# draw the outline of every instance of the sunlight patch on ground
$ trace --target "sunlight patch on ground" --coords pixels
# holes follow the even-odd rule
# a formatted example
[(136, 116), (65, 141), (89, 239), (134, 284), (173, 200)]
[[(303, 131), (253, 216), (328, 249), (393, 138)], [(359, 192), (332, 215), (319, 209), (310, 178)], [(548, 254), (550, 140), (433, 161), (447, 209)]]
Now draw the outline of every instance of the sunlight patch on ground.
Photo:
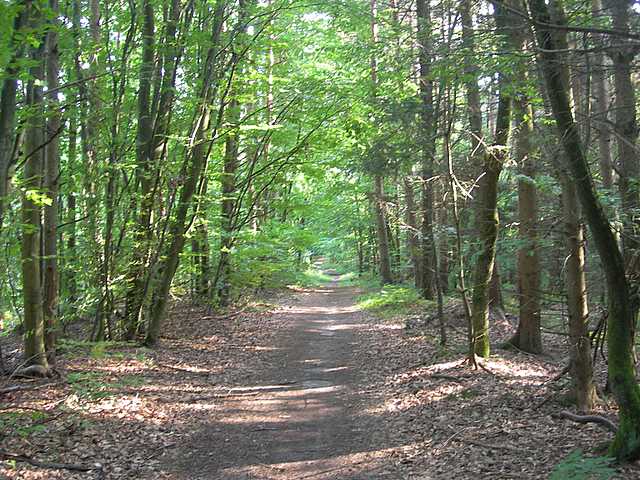
[(378, 478), (383, 468), (390, 469), (393, 464), (388, 461), (398, 454), (397, 449), (393, 447), (367, 451), (358, 451), (341, 455), (327, 456), (320, 458), (313, 458), (316, 453), (313, 445), (309, 445), (309, 459), (287, 462), (266, 464), (259, 463), (239, 468), (228, 468), (222, 471), (228, 474), (237, 475), (251, 475), (247, 478), (273, 479), (278, 478), (311, 478), (315, 479), (356, 478)]

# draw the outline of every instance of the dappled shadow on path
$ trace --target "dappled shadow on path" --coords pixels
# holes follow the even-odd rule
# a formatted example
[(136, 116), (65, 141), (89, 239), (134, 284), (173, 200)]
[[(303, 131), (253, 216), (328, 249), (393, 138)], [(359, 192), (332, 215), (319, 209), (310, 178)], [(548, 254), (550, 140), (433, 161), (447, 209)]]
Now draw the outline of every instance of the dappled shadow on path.
[(358, 340), (357, 331), (364, 325), (354, 304), (355, 289), (332, 286), (314, 291), (304, 296), (299, 304), (277, 311), (284, 327), (276, 337), (270, 366), (251, 373), (251, 379), (256, 383), (233, 387), (234, 394), (222, 399), (216, 412), (199, 425), (181, 449), (175, 450), (168, 461), (175, 478), (184, 479), (333, 479), (398, 478), (386, 451), (398, 445), (391, 445), (378, 416), (365, 413), (368, 399), (359, 392), (366, 384), (352, 354)]

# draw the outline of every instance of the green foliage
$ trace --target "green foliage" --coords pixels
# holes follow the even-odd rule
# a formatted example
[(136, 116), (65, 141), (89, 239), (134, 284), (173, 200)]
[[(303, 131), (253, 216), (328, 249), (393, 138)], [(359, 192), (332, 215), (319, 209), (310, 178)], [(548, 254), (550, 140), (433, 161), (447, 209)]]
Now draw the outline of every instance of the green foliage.
[(561, 462), (555, 467), (550, 476), (550, 480), (608, 480), (617, 472), (611, 466), (613, 459), (608, 457), (585, 457), (581, 449), (577, 449), (572, 452)]
[(419, 292), (414, 288), (409, 286), (391, 285), (386, 285), (380, 291), (364, 295), (358, 298), (358, 307), (364, 310), (370, 310), (380, 314), (385, 317), (405, 313), (417, 308), (426, 308), (431, 302), (421, 298)]
[(298, 274), (298, 284), (302, 286), (321, 286), (333, 281), (334, 277), (314, 268), (308, 268), (308, 269)]
[(113, 358), (121, 358), (134, 357), (140, 361), (145, 360), (147, 351), (134, 342), (114, 341), (106, 341), (92, 342), (72, 339), (70, 338), (62, 338), (58, 340), (58, 348), (59, 352), (72, 357), (88, 356), (94, 359)]
[(44, 412), (34, 411), (25, 411), (23, 412), (4, 412), (0, 413), (0, 432), (8, 433), (13, 432), (24, 438), (31, 436), (33, 434), (45, 431), (47, 426), (42, 423), (48, 417)]
[(68, 375), (67, 379), (75, 395), (82, 400), (91, 401), (96, 401), (117, 395), (117, 389), (127, 387), (134, 387), (142, 385), (145, 381), (142, 377), (131, 375), (122, 376), (113, 382), (107, 380), (107, 374), (103, 372), (87, 371), (73, 372)]

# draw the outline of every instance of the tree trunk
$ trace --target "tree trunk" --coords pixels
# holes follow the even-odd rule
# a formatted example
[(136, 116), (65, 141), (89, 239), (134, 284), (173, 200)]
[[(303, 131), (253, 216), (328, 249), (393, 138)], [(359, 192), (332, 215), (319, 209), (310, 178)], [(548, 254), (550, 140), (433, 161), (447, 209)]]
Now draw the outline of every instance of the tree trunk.
[(537, 153), (534, 148), (531, 141), (533, 134), (533, 110), (523, 98), (515, 103), (514, 111), (516, 134), (515, 153), (514, 158), (519, 168), (518, 192), (519, 232), (521, 245), (518, 250), (518, 279), (519, 321), (516, 333), (509, 341), (519, 349), (531, 353), (542, 353), (542, 344), (540, 326), (540, 264), (538, 250), (538, 218), (537, 191), (535, 183)]
[[(631, 76), (633, 68), (632, 62), (639, 48), (637, 44), (628, 44), (624, 38), (616, 38), (616, 42), (622, 45), (608, 51), (613, 63), (615, 94), (615, 130), (616, 134), (619, 168), (619, 185), (622, 207), (623, 232), (622, 237), (624, 259), (627, 266), (633, 270), (633, 275), (640, 275), (640, 270), (636, 264), (640, 265), (636, 258), (640, 252), (640, 221), (637, 216), (640, 209), (640, 164), (637, 151), (638, 127), (636, 119), (636, 103), (635, 92)], [(613, 27), (616, 31), (629, 32), (629, 12), (632, 4), (631, 0), (605, 0), (611, 10)]]
[[(212, 35), (210, 47), (202, 66), (199, 114), (195, 120), (189, 136), (192, 140), (186, 153), (181, 172), (181, 177), (184, 181), (179, 195), (176, 214), (169, 227), (168, 238), (158, 269), (157, 282), (145, 341), (145, 345), (154, 346), (159, 342), (161, 330), (166, 316), (170, 289), (180, 261), (180, 254), (184, 246), (186, 233), (189, 226), (188, 215), (193, 205), (195, 195), (205, 182), (201, 182), (201, 178), (206, 169), (209, 151), (206, 139), (211, 130), (211, 102), (216, 96), (221, 73), (218, 56), (226, 2), (216, 2), (212, 24)], [(193, 215), (197, 215), (197, 207), (194, 207)]]
[(411, 177), (405, 177), (403, 180), (404, 192), (406, 207), (407, 239), (407, 244), (412, 267), (413, 271), (414, 281), (416, 288), (420, 288), (420, 282), (422, 274), (420, 270), (421, 264), (419, 257), (419, 251), (418, 234), (416, 218), (416, 209), (413, 186)]
[(384, 205), (384, 181), (382, 175), (374, 175), (374, 192), (373, 199), (376, 222), (376, 230), (378, 242), (380, 277), (382, 284), (388, 284), (393, 282), (390, 263), (389, 242), (387, 232)]
[[(55, 92), (49, 94), (49, 116), (47, 127), (44, 174), (44, 186), (49, 202), (44, 209), (44, 237), (43, 242), (44, 258), (44, 296), (43, 310), (46, 333), (45, 340), (48, 360), (50, 365), (55, 365), (55, 347), (57, 332), (59, 288), (58, 251), (57, 247), (58, 233), (57, 228), (58, 224), (60, 159), (58, 134), (61, 127), (61, 120), (59, 110), (59, 99), (56, 91), (58, 87), (59, 63), (57, 24), (55, 19), (52, 28), (47, 34), (47, 88)], [(58, 10), (58, 0), (50, 0), (49, 4), (51, 11), (57, 14)]]
[(464, 65), (466, 100), (468, 115), (469, 126), (471, 137), (471, 150), (470, 157), (472, 165), (479, 167), (482, 161), (484, 148), (482, 128), (482, 114), (480, 94), (480, 90), (478, 84), (478, 66), (474, 63), (475, 47), (473, 21), (471, 10), (472, 0), (463, 0), (460, 4), (460, 12), (462, 27), (462, 43), (465, 50)]
[[(28, 82), (26, 103), (30, 110), (27, 128), (25, 151), (22, 205), (22, 238), (21, 247), (23, 290), (25, 364), (30, 365), (38, 365), (48, 370), (48, 363), (45, 348), (45, 333), (43, 309), (43, 292), (40, 263), (42, 199), (39, 193), (42, 186), (44, 162), (44, 106), (43, 99), (45, 42), (41, 41), (39, 47), (33, 47), (30, 55), (33, 65), (30, 70), (31, 78)], [(32, 28), (38, 33), (42, 28), (42, 19), (39, 13), (34, 13)]]
[[(603, 186), (608, 189), (613, 188), (613, 166), (611, 150), (611, 131), (609, 125), (608, 113), (610, 96), (606, 74), (605, 56), (601, 50), (597, 49), (593, 55), (592, 77), (593, 93), (591, 110), (593, 118), (595, 122), (595, 130), (598, 135), (598, 147), (600, 172)], [(592, 14), (594, 18), (602, 17), (602, 4), (601, 0), (592, 0)]]
[(433, 59), (432, 32), (430, 4), (429, 0), (417, 0), (416, 6), (417, 12), (419, 52), (420, 73), (419, 78), (419, 91), (421, 103), (421, 123), (420, 144), (422, 152), (421, 167), (422, 193), (422, 245), (420, 258), (422, 264), (420, 269), (422, 275), (421, 288), (423, 297), (427, 299), (433, 299), (437, 280), (436, 265), (433, 225), (434, 214), (433, 191), (433, 186), (435, 151), (435, 140), (437, 125), (434, 111), (433, 84), (431, 69)]
[(235, 230), (234, 225), (234, 215), (236, 203), (236, 171), (239, 165), (239, 136), (240, 106), (235, 96), (228, 105), (228, 116), (227, 123), (234, 129), (227, 134), (221, 181), (222, 186), (221, 215), (222, 220), (218, 272), (218, 299), (221, 306), (225, 307), (229, 305), (231, 293), (231, 250), (233, 246)]
[(593, 409), (596, 399), (596, 392), (593, 380), (593, 371), (591, 359), (591, 345), (588, 329), (588, 316), (587, 289), (585, 271), (584, 231), (581, 222), (580, 208), (575, 187), (566, 174), (561, 171), (560, 176), (560, 182), (562, 189), (562, 202), (566, 259), (564, 268), (565, 274), (565, 286), (567, 293), (567, 303), (569, 319), (570, 363), (573, 387), (573, 392), (578, 410), (587, 412)]
[(624, 260), (607, 217), (598, 198), (584, 151), (571, 111), (567, 87), (562, 80), (561, 61), (551, 29), (545, 26), (553, 23), (544, 0), (530, 0), (530, 8), (536, 23), (536, 34), (541, 51), (540, 56), (541, 66), (560, 140), (565, 151), (568, 167), (604, 269), (606, 278), (609, 316), (607, 337), (609, 361), (608, 366), (610, 384), (620, 410), (619, 427), (610, 449), (611, 454), (622, 460), (634, 460), (640, 457), (640, 389), (636, 381), (632, 350), (633, 343), (634, 307), (629, 300), (629, 287), (625, 274)]
[(17, 77), (19, 73), (18, 61), (24, 54), (22, 43), (19, 38), (28, 20), (29, 9), (25, 5), (17, 14), (14, 21), (12, 39), (9, 46), (13, 54), (5, 73), (0, 94), (0, 230), (4, 217), (4, 212), (11, 178), (10, 171), (14, 161), (14, 148), (16, 140), (16, 113), (18, 81)]
[(146, 272), (152, 231), (151, 229), (153, 206), (153, 190), (154, 182), (151, 155), (153, 135), (153, 124), (151, 116), (151, 92), (155, 53), (155, 31), (153, 6), (151, 0), (144, 0), (142, 4), (143, 27), (142, 32), (142, 56), (140, 65), (139, 84), (137, 103), (136, 168), (135, 173), (139, 200), (138, 213), (132, 233), (135, 244), (133, 259), (131, 259), (128, 280), (129, 284), (126, 297), (125, 324), (125, 339), (130, 340), (134, 338), (139, 326), (143, 320), (143, 309), (148, 272)]
[[(479, 179), (476, 195), (476, 230), (480, 244), (480, 248), (475, 267), (473, 281), (472, 306), (474, 341), (474, 352), (481, 357), (487, 358), (490, 353), (489, 330), (489, 289), (491, 282), (495, 259), (499, 220), (497, 206), (498, 180), (506, 154), (507, 143), (511, 119), (511, 97), (509, 91), (511, 87), (506, 76), (502, 72), (499, 76), (499, 91), (498, 110), (496, 118), (496, 127), (493, 146), (485, 150), (483, 173)], [(496, 23), (499, 31), (504, 31), (507, 24), (507, 15), (503, 4), (494, 5)]]

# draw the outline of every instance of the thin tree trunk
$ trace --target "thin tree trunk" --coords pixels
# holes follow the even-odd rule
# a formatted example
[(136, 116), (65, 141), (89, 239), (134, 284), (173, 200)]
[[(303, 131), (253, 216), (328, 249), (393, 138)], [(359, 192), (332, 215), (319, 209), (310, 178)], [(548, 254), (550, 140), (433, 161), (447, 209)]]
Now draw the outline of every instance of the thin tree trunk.
[[(43, 309), (46, 334), (45, 343), (49, 365), (55, 365), (55, 347), (57, 331), (59, 292), (59, 279), (57, 242), (58, 238), (59, 182), (60, 167), (59, 136), (61, 125), (58, 94), (54, 91), (58, 88), (59, 62), (57, 24), (54, 20), (52, 28), (47, 34), (47, 87), (55, 93), (49, 94), (49, 116), (47, 127), (44, 174), (44, 187), (50, 202), (44, 207), (44, 238), (43, 242), (44, 252), (44, 290)], [(58, 11), (58, 0), (50, 0), (49, 5), (55, 15)]]
[[(618, 180), (622, 206), (623, 233), (622, 238), (624, 259), (627, 266), (633, 270), (635, 275), (640, 275), (640, 263), (635, 259), (640, 253), (640, 221), (637, 216), (640, 209), (640, 164), (637, 151), (638, 127), (636, 116), (636, 102), (635, 91), (632, 81), (633, 60), (639, 49), (637, 44), (629, 44), (622, 38), (616, 38), (616, 42), (622, 45), (608, 51), (613, 63), (615, 94), (615, 127), (620, 175)], [(629, 0), (605, 0), (611, 10), (613, 27), (616, 31), (629, 32), (629, 12), (633, 2)]]
[(236, 203), (236, 171), (239, 165), (239, 133), (240, 107), (237, 98), (233, 97), (228, 107), (228, 117), (227, 122), (235, 128), (227, 134), (221, 182), (222, 186), (221, 211), (222, 223), (220, 243), (218, 274), (218, 299), (221, 306), (225, 307), (230, 303), (231, 289), (231, 251), (234, 241), (234, 214)]
[(433, 257), (436, 250), (434, 243), (435, 239), (433, 228), (434, 211), (433, 192), (433, 185), (435, 153), (435, 140), (436, 120), (434, 111), (433, 82), (431, 71), (431, 65), (433, 61), (430, 2), (426, 0), (417, 0), (416, 6), (417, 12), (420, 72), (419, 79), (419, 89), (421, 104), (421, 128), (420, 141), (422, 153), (421, 166), (422, 194), (422, 223), (421, 228), (422, 245), (420, 258), (422, 265), (420, 269), (422, 275), (421, 288), (423, 297), (427, 299), (433, 299), (436, 292), (437, 275), (435, 271), (437, 259)]
[(378, 245), (380, 276), (382, 284), (388, 284), (393, 282), (391, 270), (389, 250), (389, 243), (384, 205), (384, 181), (382, 175), (374, 175), (374, 189), (373, 198), (374, 210), (376, 221), (376, 229)]
[[(605, 56), (601, 50), (597, 49), (593, 56), (592, 76), (593, 94), (592, 106), (591, 107), (593, 118), (595, 121), (595, 129), (598, 135), (598, 148), (600, 172), (603, 186), (608, 189), (613, 188), (613, 166), (611, 150), (611, 132), (608, 122), (609, 99), (610, 99), (608, 83), (606, 73)], [(602, 17), (602, 4), (601, 0), (592, 0), (592, 10), (594, 18)]]
[[(588, 411), (592, 409), (597, 399), (595, 385), (593, 379), (593, 367), (591, 359), (591, 344), (588, 328), (588, 313), (587, 288), (585, 268), (585, 237), (580, 206), (575, 185), (572, 181), (566, 169), (567, 159), (562, 156), (558, 170), (559, 180), (562, 190), (562, 206), (564, 229), (565, 249), (564, 276), (569, 322), (570, 371), (572, 378), (572, 396), (579, 410)], [(560, 24), (566, 23), (565, 13), (561, 3), (555, 1), (550, 4), (555, 20)], [(554, 37), (561, 50), (568, 50), (567, 33), (559, 30)], [(570, 73), (567, 62), (560, 69), (563, 84), (567, 86), (567, 91), (569, 95)]]
[(591, 359), (591, 346), (588, 329), (588, 316), (587, 289), (585, 271), (584, 233), (581, 221), (580, 207), (575, 186), (563, 171), (560, 175), (560, 182), (562, 189), (562, 201), (565, 243), (566, 247), (565, 274), (565, 282), (567, 294), (567, 303), (569, 319), (570, 364), (573, 387), (573, 392), (578, 410), (587, 412), (593, 409), (596, 399), (596, 392), (593, 380), (593, 371)]
[(413, 271), (414, 281), (416, 288), (420, 288), (420, 283), (422, 275), (420, 270), (421, 264), (419, 254), (418, 232), (416, 218), (416, 208), (413, 185), (411, 177), (405, 177), (403, 181), (405, 202), (406, 206), (407, 240), (407, 244), (412, 267)]
[(189, 226), (188, 218), (189, 210), (194, 209), (193, 215), (197, 217), (197, 206), (194, 206), (194, 197), (198, 191), (198, 186), (202, 187), (201, 177), (206, 170), (209, 148), (205, 140), (211, 131), (211, 102), (216, 97), (221, 73), (218, 56), (226, 2), (218, 1), (215, 7), (212, 23), (212, 34), (210, 47), (202, 69), (199, 114), (195, 121), (189, 136), (192, 140), (184, 160), (181, 175), (184, 181), (179, 195), (176, 214), (169, 227), (169, 233), (165, 249), (158, 269), (157, 282), (145, 341), (145, 345), (154, 346), (159, 342), (161, 331), (167, 312), (169, 294), (174, 277), (179, 265), (180, 257), (185, 241), (185, 235)]

